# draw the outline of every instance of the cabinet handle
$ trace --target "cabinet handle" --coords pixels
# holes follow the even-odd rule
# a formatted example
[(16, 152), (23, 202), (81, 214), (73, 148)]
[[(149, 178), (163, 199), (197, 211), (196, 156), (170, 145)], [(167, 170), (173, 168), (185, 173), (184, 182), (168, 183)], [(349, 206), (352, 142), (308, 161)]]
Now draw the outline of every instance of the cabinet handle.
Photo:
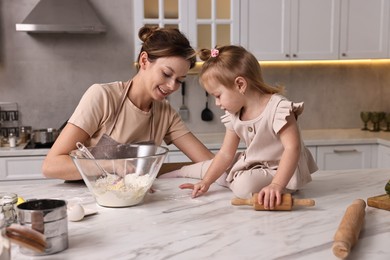
[(334, 149), (333, 152), (336, 153), (354, 153), (359, 151), (356, 149), (348, 149), (344, 150)]
[(288, 58), (291, 56), (289, 54), (285, 54), (285, 57)]
[(293, 54), (293, 57), (296, 58), (298, 56), (295, 54)]
[(346, 53), (342, 53), (342, 56), (345, 57), (348, 55)]

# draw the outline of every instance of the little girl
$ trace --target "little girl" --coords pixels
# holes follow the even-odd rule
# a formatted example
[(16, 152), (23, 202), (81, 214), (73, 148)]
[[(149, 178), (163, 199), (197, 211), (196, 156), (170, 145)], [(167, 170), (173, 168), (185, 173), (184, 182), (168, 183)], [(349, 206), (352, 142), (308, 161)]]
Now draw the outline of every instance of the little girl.
[[(297, 123), (297, 117), (303, 112), (303, 103), (293, 103), (281, 95), (283, 89), (278, 87), (272, 87), (264, 83), (259, 63), (254, 56), (243, 48), (238, 46), (225, 46), (210, 50), (201, 50), (200, 57), (204, 62), (200, 74), (200, 82), (208, 93), (215, 97), (216, 105), (225, 111), (225, 115), (220, 118), (225, 125), (226, 131), (222, 146), (216, 155), (214, 159), (182, 167), (181, 169), (162, 175), (162, 177), (180, 177), (201, 178), (200, 182), (193, 184), (188, 183), (180, 185), (182, 189), (186, 188), (193, 189), (192, 197), (196, 197), (206, 192), (213, 182), (229, 187), (237, 197), (248, 198), (258, 191), (258, 202), (268, 209), (281, 204), (281, 193), (295, 191), (311, 180), (311, 174), (318, 169), (309, 151), (303, 143)], [(240, 140), (244, 141), (247, 148), (243, 153), (236, 153)]]

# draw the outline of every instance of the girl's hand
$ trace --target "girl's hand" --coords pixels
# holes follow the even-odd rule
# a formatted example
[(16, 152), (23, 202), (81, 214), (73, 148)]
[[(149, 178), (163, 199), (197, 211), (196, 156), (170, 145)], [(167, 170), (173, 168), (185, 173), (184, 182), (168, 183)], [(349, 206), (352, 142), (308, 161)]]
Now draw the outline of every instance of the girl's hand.
[(274, 209), (275, 207), (276, 206), (281, 204), (282, 200), (282, 194), (284, 190), (284, 189), (281, 185), (272, 183), (271, 184), (263, 188), (258, 194), (258, 202), (259, 204), (264, 206), (265, 209)]
[(180, 185), (179, 188), (184, 189), (191, 189), (193, 190), (192, 194), (192, 198), (198, 197), (199, 196), (207, 192), (210, 186), (209, 184), (202, 181), (200, 182), (195, 184), (187, 183)]

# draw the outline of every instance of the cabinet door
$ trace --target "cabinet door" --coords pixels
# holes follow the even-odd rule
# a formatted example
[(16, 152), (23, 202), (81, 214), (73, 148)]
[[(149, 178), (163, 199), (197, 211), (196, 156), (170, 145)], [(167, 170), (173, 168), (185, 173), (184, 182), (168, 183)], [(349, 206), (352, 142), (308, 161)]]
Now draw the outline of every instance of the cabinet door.
[(0, 180), (19, 180), (40, 179), (44, 179), (41, 169), (43, 161), (45, 157), (43, 156), (30, 156), (28, 157), (4, 157), (0, 158), (0, 169), (1, 171)]
[(365, 58), (388, 58), (388, 53), (389, 7), (389, 0), (372, 0), (368, 1), (364, 0), (343, 0), (342, 3), (341, 15), (340, 48), (340, 54), (342, 59)]
[(291, 0), (242, 0), (241, 5), (240, 31), (241, 35), (241, 45), (248, 49), (250, 51), (260, 60), (290, 60), (290, 20)]
[(210, 49), (219, 46), (233, 44), (240, 44), (240, 38), (239, 26), (240, 18), (240, 1), (234, 0), (188, 0), (188, 35), (194, 48), (199, 49), (206, 48)]
[(241, 17), (241, 43), (249, 50), (260, 60), (281, 60), (320, 59), (337, 59), (339, 51), (338, 47), (340, 0), (242, 0)]
[(337, 146), (317, 146), (317, 164), (320, 170), (333, 170), (356, 169), (360, 169), (371, 168), (371, 145), (341, 145)]
[(340, 0), (293, 0), (291, 6), (291, 40), (290, 57), (293, 59), (307, 60), (320, 59), (338, 59), (339, 49), (339, 32), (340, 10)]
[(390, 168), (390, 147), (388, 147), (383, 145), (379, 145), (378, 150), (378, 168)]
[(173, 152), (169, 152), (165, 161), (166, 162), (170, 163), (183, 162), (188, 162), (192, 161), (183, 153), (178, 151), (176, 152), (177, 151)]
[(240, 1), (234, 0), (134, 0), (134, 25), (135, 59), (138, 55), (141, 43), (137, 36), (138, 31), (142, 26), (146, 25), (164, 27), (172, 27), (177, 28), (183, 32), (189, 39), (193, 47), (197, 49), (202, 48), (212, 48), (217, 45), (240, 44), (239, 22), (240, 8)]

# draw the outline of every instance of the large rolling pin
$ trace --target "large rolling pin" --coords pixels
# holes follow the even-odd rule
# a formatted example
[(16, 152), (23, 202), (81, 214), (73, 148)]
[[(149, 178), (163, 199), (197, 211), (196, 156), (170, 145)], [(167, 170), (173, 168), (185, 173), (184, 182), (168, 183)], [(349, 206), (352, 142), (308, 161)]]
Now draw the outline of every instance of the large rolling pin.
[(247, 199), (233, 198), (231, 202), (232, 205), (252, 205), (255, 210), (270, 210), (287, 211), (291, 210), (293, 206), (313, 206), (315, 205), (315, 201), (311, 199), (296, 199), (291, 196), (291, 194), (287, 193), (282, 195), (282, 202), (280, 205), (276, 205), (273, 209), (265, 209), (264, 206), (258, 203), (258, 193), (254, 193), (252, 197), (253, 198)]
[(357, 199), (347, 208), (345, 213), (334, 236), (334, 241), (332, 249), (335, 256), (343, 259), (346, 258), (357, 241), (364, 221), (366, 204), (364, 200), (360, 199)]

